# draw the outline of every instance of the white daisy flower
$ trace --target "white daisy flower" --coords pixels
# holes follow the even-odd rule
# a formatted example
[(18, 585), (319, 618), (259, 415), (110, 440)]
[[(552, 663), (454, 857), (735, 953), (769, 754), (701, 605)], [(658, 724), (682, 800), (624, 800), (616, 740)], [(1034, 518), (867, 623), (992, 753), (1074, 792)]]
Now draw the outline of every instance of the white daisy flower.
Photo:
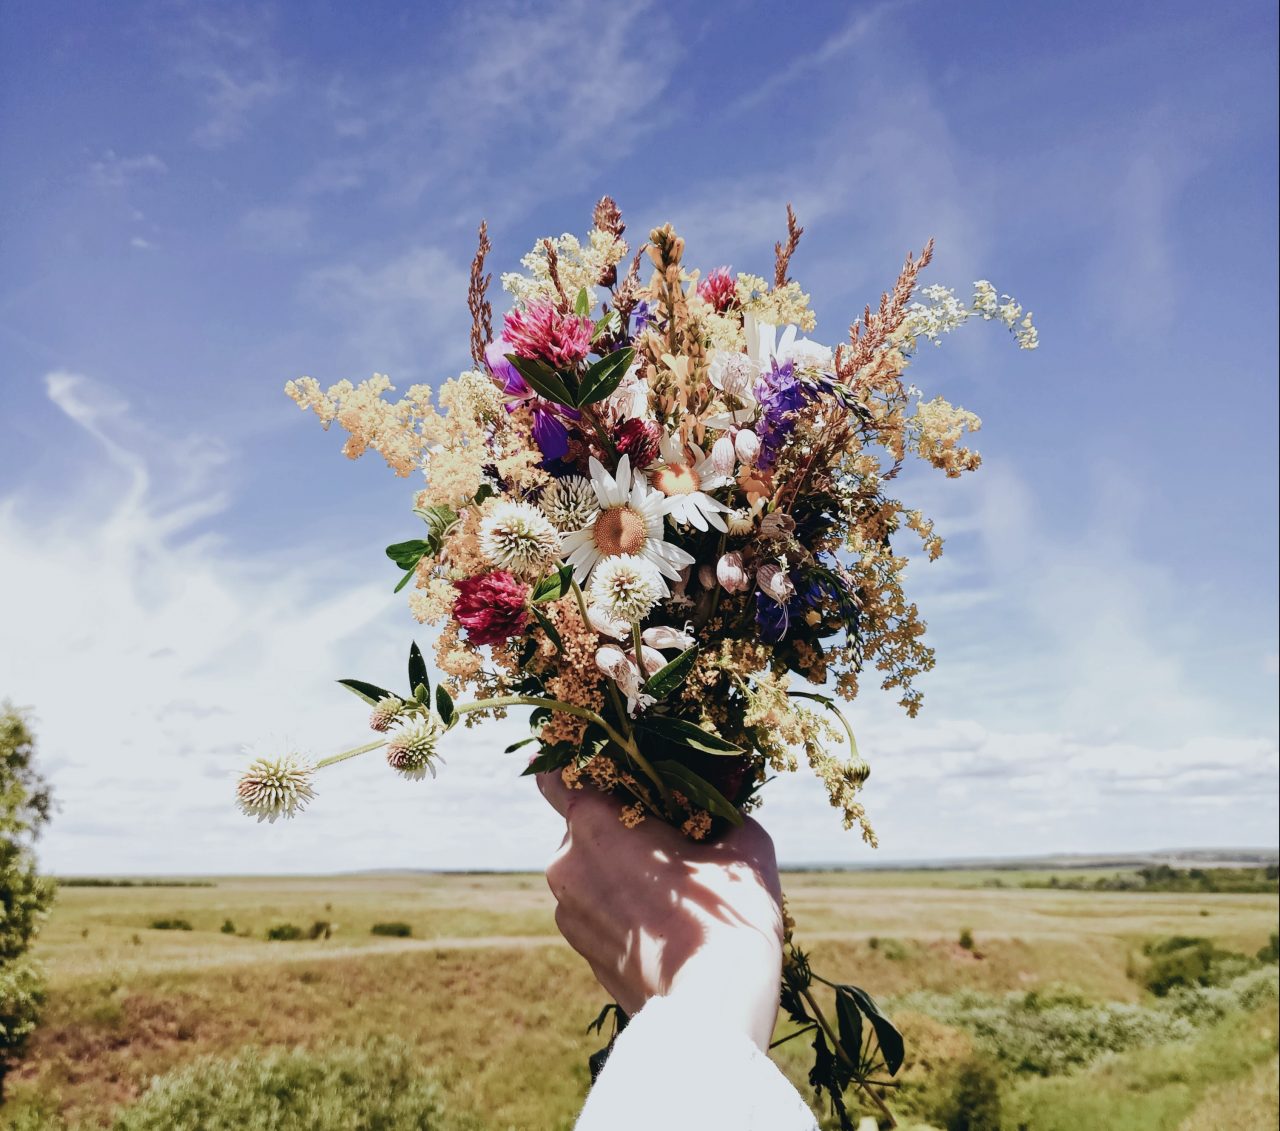
[(559, 531), (577, 530), (593, 521), (599, 509), (599, 504), (590, 480), (582, 476), (572, 475), (555, 481), (547, 487), (540, 500), (541, 509)]
[(678, 580), (681, 567), (694, 561), (693, 555), (664, 541), (664, 495), (649, 486), (642, 475), (633, 475), (629, 457), (624, 455), (619, 462), (616, 474), (611, 475), (593, 456), (590, 460), (591, 481), (599, 506), (596, 516), (579, 529), (562, 536), (561, 551), (580, 582), (585, 582), (601, 559), (624, 555), (640, 557), (652, 564), (663, 577)]
[(485, 557), (498, 568), (522, 577), (541, 577), (559, 554), (559, 536), (549, 520), (540, 510), (528, 503), (506, 500), (498, 503), (482, 521), (479, 528), (479, 546)]
[(654, 566), (643, 558), (630, 555), (620, 555), (606, 558), (595, 568), (590, 585), (590, 594), (593, 605), (603, 609), (610, 617), (633, 623), (641, 621), (667, 593), (667, 588)]
[(677, 436), (664, 436), (661, 444), (662, 464), (650, 473), (650, 481), (666, 498), (664, 509), (676, 522), (689, 524), (704, 532), (711, 526), (723, 532), (726, 528), (720, 515), (730, 509), (705, 492), (732, 484), (733, 476), (717, 471), (711, 458), (695, 445), (685, 446)]

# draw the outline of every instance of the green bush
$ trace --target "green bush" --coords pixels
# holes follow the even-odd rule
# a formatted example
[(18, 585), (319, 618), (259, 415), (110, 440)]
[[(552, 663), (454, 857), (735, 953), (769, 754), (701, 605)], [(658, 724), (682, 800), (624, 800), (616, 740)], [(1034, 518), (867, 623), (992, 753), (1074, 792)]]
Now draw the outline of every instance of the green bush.
[(371, 927), (371, 934), (380, 936), (403, 937), (411, 937), (413, 928), (407, 923), (397, 921), (376, 923)]
[(332, 933), (332, 926), (330, 922), (325, 920), (316, 920), (312, 925), (308, 933), (308, 937), (313, 940), (330, 938)]
[(1272, 932), (1270, 935), (1268, 944), (1258, 950), (1256, 957), (1258, 961), (1266, 963), (1280, 963), (1280, 934)]
[(1001, 1131), (1000, 1072), (998, 1066), (987, 1058), (974, 1056), (961, 1061), (952, 1068), (942, 1083), (941, 1095), (935, 1103), (931, 1121), (948, 1131)]
[(152, 920), (150, 924), (151, 929), (160, 930), (172, 930), (189, 931), (193, 930), (192, 924), (188, 920), (180, 918), (163, 918)]
[(284, 923), (270, 927), (266, 933), (266, 939), (273, 941), (294, 941), (304, 938), (306, 934), (301, 927), (291, 923)]
[(972, 951), (974, 947), (974, 940), (971, 928), (966, 927), (961, 929), (958, 940), (959, 946), (964, 949)]
[(438, 1087), (419, 1067), (419, 1056), (407, 1045), (398, 1041), (381, 1041), (354, 1048), (338, 1048), (320, 1052), (247, 1050), (233, 1059), (198, 1061), (155, 1080), (141, 1099), (118, 1116), (111, 1131), (172, 1131), (179, 1128), (203, 1131), (460, 1131), (465, 1125), (447, 1116)]

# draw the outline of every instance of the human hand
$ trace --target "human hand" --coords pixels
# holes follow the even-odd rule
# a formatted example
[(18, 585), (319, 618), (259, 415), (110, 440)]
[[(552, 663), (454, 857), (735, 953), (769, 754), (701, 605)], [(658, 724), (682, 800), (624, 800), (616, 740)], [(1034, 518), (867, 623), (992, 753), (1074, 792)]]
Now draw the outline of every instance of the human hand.
[(749, 819), (714, 842), (697, 842), (652, 816), (635, 829), (620, 823), (618, 802), (594, 789), (567, 789), (558, 773), (537, 776), (543, 795), (566, 820), (566, 837), (547, 870), (547, 881), (557, 900), (556, 922), (564, 937), (588, 962), (600, 983), (628, 1014), (635, 1014), (653, 995), (679, 997), (696, 1010), (742, 1031), (765, 1051), (771, 1038), (778, 1006), (782, 941), (781, 892), (772, 840), (760, 825)]

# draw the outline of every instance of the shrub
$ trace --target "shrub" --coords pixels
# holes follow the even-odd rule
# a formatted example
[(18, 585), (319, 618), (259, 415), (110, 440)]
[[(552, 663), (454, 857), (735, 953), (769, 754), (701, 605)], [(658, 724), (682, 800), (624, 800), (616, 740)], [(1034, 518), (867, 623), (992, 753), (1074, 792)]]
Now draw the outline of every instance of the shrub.
[(4, 1079), (34, 1030), (44, 999), (43, 981), (38, 968), (25, 957), (54, 898), (55, 886), (37, 873), (34, 844), (49, 819), (52, 803), (50, 790), (34, 767), (35, 743), (24, 714), (6, 705), (0, 708), (0, 1102), (3, 1098)]
[(313, 940), (320, 939), (327, 939), (331, 937), (332, 930), (330, 921), (320, 920), (316, 920), (312, 925), (308, 933), (308, 937)]
[(266, 939), (273, 941), (294, 941), (306, 937), (303, 929), (295, 924), (285, 923), (269, 927), (266, 933)]
[(974, 946), (974, 940), (971, 928), (966, 927), (961, 929), (958, 940), (959, 946), (966, 950), (973, 950)]
[(971, 1056), (955, 1065), (944, 1080), (942, 1093), (934, 1108), (931, 1120), (947, 1131), (1001, 1131), (1000, 1073), (997, 1065), (985, 1057)]
[(375, 923), (371, 929), (371, 934), (380, 936), (403, 937), (411, 937), (413, 928), (407, 923), (397, 921)]
[(188, 920), (180, 918), (163, 918), (152, 920), (150, 924), (151, 929), (160, 930), (171, 930), (190, 931), (194, 929)]
[(1256, 957), (1258, 961), (1266, 963), (1280, 963), (1280, 934), (1272, 932), (1270, 935), (1268, 944), (1258, 950)]
[(233, 921), (229, 918), (224, 920), (224, 921), (220, 928), (220, 932), (224, 934), (236, 934), (236, 927)]
[(156, 1079), (141, 1099), (117, 1117), (112, 1131), (171, 1131), (178, 1128), (223, 1131), (459, 1131), (464, 1125), (447, 1116), (438, 1087), (420, 1070), (418, 1054), (401, 1041), (380, 1041), (353, 1048), (335, 1048), (319, 1052), (247, 1050), (233, 1059), (205, 1059)]

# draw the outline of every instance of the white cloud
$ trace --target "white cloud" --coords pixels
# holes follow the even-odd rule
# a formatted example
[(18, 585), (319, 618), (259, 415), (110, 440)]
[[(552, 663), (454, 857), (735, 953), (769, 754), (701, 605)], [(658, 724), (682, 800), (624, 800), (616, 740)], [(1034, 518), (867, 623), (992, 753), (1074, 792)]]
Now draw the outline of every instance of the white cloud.
[(311, 212), (308, 208), (292, 205), (251, 207), (240, 219), (240, 229), (247, 242), (258, 249), (272, 251), (295, 251), (306, 247), (311, 237)]
[(134, 156), (121, 156), (109, 148), (99, 159), (92, 162), (89, 167), (90, 178), (97, 187), (105, 189), (121, 189), (144, 177), (162, 175), (169, 171), (166, 163), (153, 152)]

